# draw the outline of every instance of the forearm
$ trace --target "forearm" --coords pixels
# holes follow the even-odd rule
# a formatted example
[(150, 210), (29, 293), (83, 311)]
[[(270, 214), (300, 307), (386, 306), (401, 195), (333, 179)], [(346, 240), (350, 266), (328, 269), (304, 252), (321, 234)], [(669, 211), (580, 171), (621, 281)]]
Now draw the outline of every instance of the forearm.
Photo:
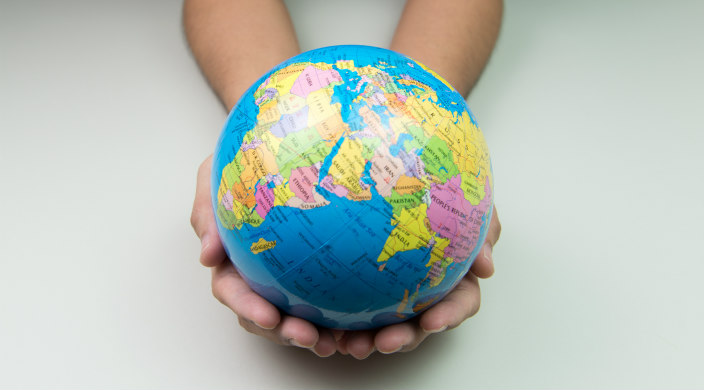
[(391, 45), (391, 49), (405, 54), (429, 67), (438, 73), (466, 97), (474, 86), (488, 60), (497, 39), (503, 11), (502, 0), (408, 0)]
[(263, 74), (278, 63), (300, 52), (294, 29), (285, 6), (281, 0), (186, 0), (184, 4), (183, 19), (186, 37), (196, 60), (211, 87), (229, 111), (247, 88)]

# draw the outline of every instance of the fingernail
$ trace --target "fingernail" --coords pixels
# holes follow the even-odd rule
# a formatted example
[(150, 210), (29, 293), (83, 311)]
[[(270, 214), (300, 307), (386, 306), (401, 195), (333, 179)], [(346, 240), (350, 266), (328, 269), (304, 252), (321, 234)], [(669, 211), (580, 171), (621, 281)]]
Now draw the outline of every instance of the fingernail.
[(276, 325), (268, 327), (261, 324), (255, 321), (252, 321), (253, 324), (265, 330), (271, 330), (275, 328), (276, 326)]
[(354, 357), (358, 360), (363, 360), (367, 358), (373, 354), (376, 350), (374, 347), (372, 347), (367, 354), (359, 357), (355, 356), (352, 357)]
[(484, 257), (486, 258), (493, 263), (492, 252), (493, 251), (491, 245), (487, 244), (484, 244), (483, 253)]
[(297, 347), (306, 349), (310, 349), (314, 347), (314, 345), (306, 346), (301, 343), (293, 338), (287, 340), (292, 345)]
[(201, 252), (203, 252), (207, 249), (210, 244), (209, 236), (208, 235), (204, 235), (201, 239), (201, 243), (202, 247), (201, 248)]
[(439, 333), (445, 331), (448, 327), (448, 325), (446, 325), (440, 328), (434, 329), (427, 330), (429, 329), (424, 329), (425, 332), (430, 334)]
[(397, 348), (397, 349), (390, 351), (383, 351), (379, 350), (380, 353), (385, 354), (391, 354), (395, 353), (399, 351), (405, 347), (405, 345), (402, 345)]
[(309, 350), (319, 357), (324, 358), (330, 357), (331, 356), (335, 354), (335, 353), (334, 349), (330, 354), (326, 355), (321, 354), (316, 351), (315, 348), (310, 348)]
[(290, 339), (288, 339), (288, 343), (294, 346), (301, 348), (306, 348), (296, 340), (292, 338)]
[(308, 349), (316, 355), (316, 356), (321, 357), (326, 357), (324, 356), (323, 356), (316, 351), (315, 350), (314, 348), (312, 348)]

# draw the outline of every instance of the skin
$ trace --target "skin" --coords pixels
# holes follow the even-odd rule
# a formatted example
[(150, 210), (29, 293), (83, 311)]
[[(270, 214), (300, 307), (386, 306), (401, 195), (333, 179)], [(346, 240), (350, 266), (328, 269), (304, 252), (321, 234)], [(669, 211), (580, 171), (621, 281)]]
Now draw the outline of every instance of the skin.
[[(362, 359), (377, 351), (385, 354), (412, 351), (430, 335), (455, 328), (478, 311), (480, 304), (479, 278), (489, 278), (494, 272), (492, 250), (499, 237), (501, 228), (495, 208), (486, 242), (471, 269), (454, 290), (441, 301), (414, 319), (378, 329), (359, 331), (343, 331), (319, 327), (305, 320), (284, 314), (249, 288), (228, 259), (218, 237), (217, 228), (210, 201), (211, 155), (199, 167), (191, 223), (202, 244), (200, 263), (212, 269), (212, 288), (214, 296), (235, 313), (244, 329), (279, 344), (307, 348), (319, 356), (329, 356), (337, 352)], [(301, 53), (286, 6), (279, 0), (185, 0), (182, 18), (187, 39), (201, 72), (229, 112), (247, 88), (263, 74), (281, 61)], [(498, 0), (408, 0), (389, 48), (414, 58), (433, 69), (465, 96), (470, 92), (487, 62), (498, 35), (502, 12), (502, 2)], [(262, 34), (259, 26), (267, 25), (267, 34)]]

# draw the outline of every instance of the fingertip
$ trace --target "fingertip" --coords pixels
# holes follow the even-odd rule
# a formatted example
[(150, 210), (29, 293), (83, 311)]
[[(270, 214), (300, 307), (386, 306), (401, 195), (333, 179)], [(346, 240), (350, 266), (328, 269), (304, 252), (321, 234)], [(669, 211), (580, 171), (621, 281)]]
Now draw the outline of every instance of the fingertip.
[(343, 355), (349, 355), (349, 353), (347, 347), (347, 336), (348, 334), (342, 330), (342, 334), (338, 337), (339, 333), (335, 334), (336, 346), (338, 352)]
[(481, 296), (477, 279), (472, 274), (468, 274), (451, 293), (442, 300), (422, 314), (420, 320), (420, 327), (427, 333), (438, 333), (459, 326), (463, 321), (477, 313), (479, 309)]
[(399, 323), (401, 324), (392, 325), (382, 329), (375, 336), (374, 342), (376, 349), (381, 353), (386, 354), (390, 354), (401, 351), (406, 346), (412, 343), (414, 335), (413, 325), (410, 323)]
[(310, 350), (320, 357), (328, 357), (333, 355), (336, 351), (336, 342), (335, 337), (331, 331), (323, 329), (318, 329), (319, 338), (315, 346)]
[(272, 305), (259, 296), (252, 292), (249, 299), (241, 304), (237, 308), (240, 313), (260, 328), (266, 330), (273, 330), (282, 323), (282, 318), (280, 313), (277, 308)]
[(367, 331), (359, 331), (348, 335), (346, 348), (348, 353), (356, 359), (361, 360), (365, 359), (371, 355), (375, 350), (374, 339), (371, 332)]
[(355, 359), (359, 360), (363, 360), (367, 358), (372, 355), (375, 351), (375, 349), (373, 345), (368, 346), (370, 347), (360, 348), (352, 348), (348, 349), (350, 355), (354, 357)]
[(277, 327), (281, 321), (280, 315), (278, 312), (274, 313), (268, 310), (265, 312), (257, 312), (253, 315), (251, 320), (259, 327), (265, 330), (271, 330)]
[(487, 237), (487, 241), (491, 243), (492, 246), (496, 244), (500, 237), (502, 228), (499, 220), (497, 210), (495, 205), (493, 208), (491, 220), (489, 230)]
[(421, 318), (420, 325), (421, 329), (426, 333), (430, 334), (439, 333), (443, 332), (449, 328), (449, 325), (445, 318), (436, 316), (429, 316), (425, 315)]
[(476, 276), (482, 278), (486, 278), (491, 277), (494, 273), (495, 269), (494, 268), (492, 248), (490, 244), (485, 243), (482, 248), (480, 252), (477, 256), (471, 268), (471, 272)]
[(197, 177), (196, 191), (190, 218), (190, 222), (196, 234), (201, 240), (200, 262), (204, 265), (210, 267), (217, 265), (226, 257), (218, 236), (216, 221), (211, 202), (210, 187), (210, 174), (212, 154), (199, 166)]
[(307, 321), (296, 317), (286, 316), (281, 320), (280, 329), (280, 337), (288, 341), (292, 345), (303, 348), (311, 349), (318, 343), (320, 336), (318, 330), (314, 325)]
[(481, 253), (482, 257), (489, 263), (493, 264), (493, 246), (489, 243), (485, 243), (482, 248)]
[(218, 265), (228, 258), (227, 256), (217, 234), (205, 233), (201, 239), (201, 248), (199, 260), (203, 266), (209, 267), (213, 267)]

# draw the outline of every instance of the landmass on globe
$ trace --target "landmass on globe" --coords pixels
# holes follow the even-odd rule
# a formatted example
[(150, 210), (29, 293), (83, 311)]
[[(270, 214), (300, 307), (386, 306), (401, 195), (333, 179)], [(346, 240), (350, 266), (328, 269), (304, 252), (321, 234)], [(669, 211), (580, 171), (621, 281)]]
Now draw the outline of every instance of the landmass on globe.
[(462, 97), (437, 74), (415, 61), (385, 49), (357, 46), (337, 46), (306, 53), (283, 63), (263, 77), (242, 98), (231, 114), (220, 140), (213, 170), (213, 202), (223, 241), (233, 262), (255, 290), (288, 312), (326, 326), (355, 329), (387, 324), (409, 318), (444, 296), (467, 271), (486, 235), (493, 203), (493, 180), (488, 150), (483, 136)]

